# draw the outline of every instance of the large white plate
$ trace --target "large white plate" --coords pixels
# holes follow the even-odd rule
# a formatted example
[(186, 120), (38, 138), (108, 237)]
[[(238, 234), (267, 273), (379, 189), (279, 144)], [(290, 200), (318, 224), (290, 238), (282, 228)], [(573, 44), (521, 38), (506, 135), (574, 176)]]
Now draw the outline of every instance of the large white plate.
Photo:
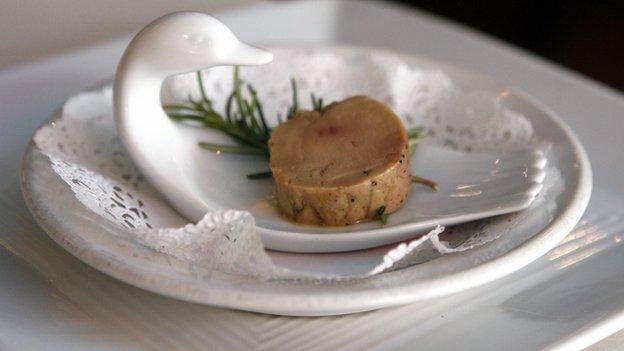
[[(557, 208), (551, 220), (518, 229), (534, 233), (526, 242), (513, 239), (527, 234), (510, 233), (496, 241), (473, 250), (449, 255), (412, 267), (361, 280), (319, 282), (261, 280), (256, 278), (202, 273), (201, 268), (154, 251), (126, 239), (121, 229), (107, 222), (81, 205), (70, 190), (53, 172), (47, 159), (31, 144), (25, 155), (23, 185), (25, 198), (33, 214), (54, 240), (82, 260), (98, 269), (126, 282), (149, 290), (187, 300), (221, 306), (276, 314), (305, 315), (338, 314), (375, 309), (444, 295), (488, 282), (519, 269), (554, 247), (574, 226), (586, 208), (591, 191), (591, 173), (588, 160), (582, 147), (575, 136), (561, 120), (535, 101), (481, 76), (424, 60), (413, 59), (443, 70), (455, 81), (461, 82), (462, 86), (495, 92), (505, 89), (510, 92), (506, 103), (529, 118), (535, 127), (538, 139), (552, 142), (553, 146), (549, 162), (561, 171), (566, 190), (556, 198)], [(299, 264), (314, 258), (304, 255), (298, 255)]]

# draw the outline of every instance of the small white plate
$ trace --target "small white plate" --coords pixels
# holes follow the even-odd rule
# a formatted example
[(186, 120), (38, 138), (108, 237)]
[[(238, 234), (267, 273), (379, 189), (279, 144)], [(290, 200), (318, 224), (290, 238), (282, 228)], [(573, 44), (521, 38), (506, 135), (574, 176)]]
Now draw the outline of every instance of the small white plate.
[[(277, 314), (300, 315), (324, 315), (356, 312), (403, 304), (442, 296), (492, 281), (519, 269), (544, 254), (564, 238), (579, 220), (588, 203), (592, 186), (591, 170), (585, 151), (574, 134), (560, 119), (539, 103), (485, 77), (433, 62), (409, 56), (404, 57), (425, 67), (440, 69), (450, 76), (454, 83), (461, 84), (463, 88), (493, 92), (507, 91), (503, 102), (528, 118), (534, 127), (537, 139), (552, 143), (547, 162), (559, 170), (565, 188), (555, 199), (555, 206), (549, 211), (534, 211), (536, 215), (494, 241), (467, 251), (446, 255), (424, 263), (365, 279), (328, 281), (297, 281), (269, 280), (252, 277), (213, 273), (201, 275), (201, 267), (152, 250), (128, 238), (124, 230), (86, 208), (76, 198), (71, 190), (52, 169), (49, 160), (31, 143), (24, 157), (23, 172), (23, 190), (26, 201), (34, 216), (53, 239), (84, 262), (108, 274), (131, 284), (159, 293), (190, 301), (225, 307)], [(268, 252), (274, 259), (288, 255), (281, 263), (304, 267), (313, 266), (322, 255), (298, 254), (279, 254)], [(344, 270), (344, 261), (336, 260), (332, 271)], [(357, 259), (360, 252), (336, 255)], [(231, 180), (230, 188), (237, 186), (237, 182)], [(423, 157), (429, 152), (425, 149), (421, 149)], [(425, 195), (426, 188), (417, 192)]]

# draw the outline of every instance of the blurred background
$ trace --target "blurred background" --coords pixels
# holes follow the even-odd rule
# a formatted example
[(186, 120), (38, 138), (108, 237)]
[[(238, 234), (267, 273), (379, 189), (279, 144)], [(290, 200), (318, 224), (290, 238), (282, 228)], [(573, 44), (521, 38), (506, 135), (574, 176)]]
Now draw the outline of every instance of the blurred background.
[[(380, 0), (377, 2), (408, 7), (440, 16), (476, 29), (573, 69), (620, 90), (624, 90), (624, 71), (621, 67), (624, 62), (624, 1), (607, 0), (603, 1), (560, 1), (556, 0), (478, 1), (426, 0)], [(24, 62), (91, 43), (132, 32), (150, 20), (165, 13), (177, 10), (217, 11), (260, 1), (248, 0), (113, 0), (100, 1), (70, 0), (1, 0), (2, 10), (0, 16), (0, 68)]]
[(620, 90), (624, 89), (624, 1), (606, 0), (598, 1), (522, 0), (500, 1), (402, 0), (403, 4), (433, 13), (463, 24), (496, 37), (580, 72)]

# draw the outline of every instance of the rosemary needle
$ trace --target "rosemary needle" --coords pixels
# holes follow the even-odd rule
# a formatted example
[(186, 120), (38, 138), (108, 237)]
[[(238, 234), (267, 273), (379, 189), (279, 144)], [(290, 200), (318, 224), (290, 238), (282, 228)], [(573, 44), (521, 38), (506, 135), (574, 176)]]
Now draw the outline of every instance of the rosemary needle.
[(408, 142), (410, 154), (413, 154), (416, 148), (416, 145), (422, 140), (422, 136), (424, 129), (423, 127), (419, 126), (408, 130), (407, 135), (408, 133)]
[(420, 138), (424, 130), (425, 129), (421, 126), (418, 126), (408, 130), (408, 138), (411, 139), (416, 139)]
[(261, 179), (271, 178), (272, 176), (272, 172), (270, 171), (266, 171), (264, 172), (252, 173), (247, 175), (246, 177), (249, 179), (254, 179), (252, 180)]
[(380, 221), (382, 225), (386, 225), (387, 224), (389, 215), (386, 212), (385, 214), (386, 208), (385, 204), (377, 210), (377, 214), (376, 218)]
[(292, 98), (292, 104), (288, 112), (287, 119), (289, 119), (293, 118), (299, 109), (298, 95), (298, 91), (296, 81), (293, 77), (290, 81), (291, 82)]
[(324, 108), (323, 103), (323, 98), (318, 98), (318, 100), (313, 92), (311, 92), (310, 95), (311, 101), (313, 108), (314, 111), (318, 111), (316, 112), (322, 113)]
[(432, 190), (437, 192), (439, 189), (438, 184), (434, 181), (421, 177), (413, 175), (411, 176), (412, 182), (424, 185), (432, 189)]
[(268, 156), (268, 151), (257, 148), (247, 146), (225, 145), (208, 143), (204, 142), (197, 143), (201, 148), (212, 151), (218, 153), (246, 154), (249, 155), (264, 155)]

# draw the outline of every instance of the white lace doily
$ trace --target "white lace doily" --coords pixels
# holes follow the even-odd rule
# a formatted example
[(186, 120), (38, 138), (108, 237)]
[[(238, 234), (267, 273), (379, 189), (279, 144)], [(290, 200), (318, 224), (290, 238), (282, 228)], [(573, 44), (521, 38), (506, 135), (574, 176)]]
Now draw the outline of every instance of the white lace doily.
[[(53, 169), (69, 186), (79, 201), (97, 214), (124, 228), (128, 236), (143, 245), (181, 259), (199, 262), (204, 267), (229, 273), (254, 275), (271, 278), (325, 279), (346, 278), (342, 275), (305, 273), (274, 264), (265, 250), (257, 233), (252, 214), (234, 209), (209, 213), (198, 223), (186, 223), (141, 176), (117, 136), (112, 115), (112, 94), (110, 86), (99, 90), (79, 94), (66, 101), (59, 119), (41, 128), (34, 137), (37, 147), (50, 159)], [(287, 50), (275, 50), (275, 63), (262, 67), (242, 69), (242, 77), (258, 88), (267, 116), (274, 117), (285, 112), (290, 101), (289, 77), (296, 77), (303, 102), (312, 90), (329, 102), (357, 94), (369, 95), (389, 103), (408, 126), (423, 125), (428, 131), (427, 142), (465, 151), (511, 150), (535, 146), (532, 126), (525, 117), (504, 107), (498, 97), (490, 93), (460, 90), (443, 72), (406, 64), (400, 57), (385, 53), (353, 54), (306, 49)], [(547, 200), (560, 184), (557, 171), (550, 168), (547, 173), (545, 188), (529, 210), (499, 218), (480, 221), (454, 227), (451, 235), (440, 227), (411, 242), (403, 243), (388, 251), (379, 263), (362, 276), (367, 276), (429, 260), (444, 254), (471, 249), (492, 241), (507, 232)], [(232, 72), (230, 67), (218, 67), (205, 72), (207, 88), (218, 110), (222, 110), (231, 86)], [(194, 74), (171, 78), (163, 88), (163, 102), (183, 101), (189, 95), (198, 96)]]

